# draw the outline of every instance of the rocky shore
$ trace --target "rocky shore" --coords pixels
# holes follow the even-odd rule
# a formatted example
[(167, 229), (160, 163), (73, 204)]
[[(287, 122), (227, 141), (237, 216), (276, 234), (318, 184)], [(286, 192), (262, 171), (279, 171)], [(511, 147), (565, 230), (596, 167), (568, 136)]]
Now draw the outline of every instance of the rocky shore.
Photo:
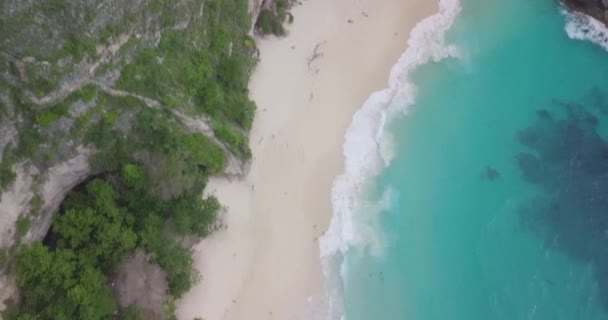
[(608, 26), (608, 0), (560, 0), (568, 9), (586, 14), (602, 22)]

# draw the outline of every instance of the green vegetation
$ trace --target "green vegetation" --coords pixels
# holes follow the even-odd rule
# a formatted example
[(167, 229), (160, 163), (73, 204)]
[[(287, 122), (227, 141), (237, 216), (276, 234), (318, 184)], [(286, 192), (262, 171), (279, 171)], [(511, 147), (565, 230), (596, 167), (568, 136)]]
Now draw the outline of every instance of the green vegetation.
[(23, 247), (15, 258), (15, 264), (18, 270), (17, 284), (22, 288), (23, 304), (17, 317), (12, 318), (4, 312), (3, 317), (8, 320), (15, 319), (105, 319), (110, 318), (116, 307), (115, 303), (111, 294), (104, 284), (104, 275), (96, 268), (79, 259), (75, 252), (67, 249), (52, 251), (38, 242), (30, 246)]
[(4, 248), (0, 248), (0, 269), (1, 269), (5, 268), (8, 264), (9, 260), (9, 254), (8, 249)]
[[(250, 130), (256, 106), (249, 100), (247, 88), (248, 79), (255, 62), (252, 57), (255, 53), (255, 46), (246, 31), (250, 25), (250, 19), (247, 13), (247, 0), (216, 0), (206, 3), (202, 18), (196, 21), (205, 32), (200, 32), (195, 29), (188, 31), (169, 31), (165, 32), (157, 48), (144, 49), (133, 62), (125, 67), (118, 82), (118, 87), (150, 97), (160, 101), (169, 108), (179, 108), (190, 114), (207, 114), (212, 118), (230, 123), (246, 130)], [(157, 10), (166, 7), (166, 1), (155, 1)]]
[(29, 80), (29, 84), (34, 94), (41, 97), (55, 90), (59, 82), (64, 71), (62, 70), (55, 64), (48, 65), (39, 63), (28, 63), (25, 67), (25, 71)]
[(10, 145), (8, 145), (4, 150), (2, 158), (0, 164), (0, 192), (4, 191), (14, 182), (16, 178), (16, 174), (13, 169), (13, 165), (17, 162), (17, 155), (15, 151), (15, 148)]
[[(106, 274), (137, 246), (145, 249), (166, 272), (171, 295), (177, 298), (187, 291), (197, 279), (190, 253), (165, 232), (165, 218), (173, 216), (175, 229), (181, 234), (194, 234), (205, 235), (214, 221), (220, 205), (215, 198), (203, 200), (192, 194), (173, 201), (161, 201), (142, 192), (144, 182), (147, 178), (143, 170), (134, 164), (125, 164), (118, 179), (107, 179), (115, 181), (116, 186), (99, 179), (89, 182), (84, 191), (73, 191), (64, 203), (65, 211), (57, 217), (53, 224), (50, 236), (50, 247), (38, 242), (21, 248), (15, 258), (17, 281), (25, 301), (19, 308), (19, 317), (12, 318), (5, 313), (5, 320), (23, 319), (25, 314), (36, 319), (107, 319), (116, 309), (116, 302), (106, 286)], [(132, 308), (124, 312), (135, 320), (137, 311)], [(29, 227), (29, 220), (22, 225)]]
[(145, 172), (139, 166), (132, 164), (128, 163), (122, 166), (121, 177), (125, 185), (130, 188), (137, 190), (142, 190), (145, 186)]
[(16, 154), (17, 154), (19, 158), (34, 158), (36, 151), (36, 149), (41, 142), (42, 144), (43, 138), (35, 128), (30, 130), (20, 132), (18, 146), (16, 150)]
[(84, 57), (86, 55), (94, 57), (96, 53), (95, 44), (94, 40), (87, 37), (78, 37), (70, 36), (61, 51), (58, 54), (56, 59), (65, 56), (72, 56), (75, 61), (77, 62), (81, 61)]
[[(17, 319), (106, 319), (113, 314), (116, 307), (114, 299), (105, 285), (104, 272), (121, 260), (123, 255), (135, 246), (137, 237), (132, 229), (133, 219), (125, 210), (117, 205), (117, 193), (110, 185), (99, 180), (95, 180), (87, 185), (87, 196), (68, 202), (66, 212), (58, 217), (53, 225), (52, 236), (55, 240), (55, 245), (50, 248), (39, 242), (21, 248), (15, 257), (15, 266), (17, 273), (17, 283), (24, 299)], [(12, 319), (4, 314), (6, 320)]]
[(209, 227), (216, 221), (217, 214), (221, 207), (219, 202), (215, 197), (211, 197), (204, 199), (199, 195), (189, 194), (178, 199), (173, 202), (173, 209), (172, 222), (176, 232), (181, 235), (195, 234), (201, 236), (206, 236), (210, 231)]
[(37, 192), (32, 198), (30, 201), (30, 215), (35, 216), (37, 216), (42, 206), (42, 199), (41, 197)]
[(218, 121), (214, 121), (212, 124), (212, 127), (217, 138), (225, 142), (233, 153), (244, 159), (251, 159), (251, 151), (248, 144), (248, 138), (243, 132), (239, 131), (226, 123)]
[(31, 219), (28, 217), (21, 217), (17, 220), (16, 225), (16, 230), (15, 235), (18, 240), (20, 240), (29, 230), (31, 223)]
[(111, 130), (105, 121), (101, 121), (90, 130), (86, 139), (99, 148), (106, 151), (100, 153), (92, 159), (93, 165), (97, 167), (102, 171), (114, 171), (123, 170), (123, 175), (136, 174), (132, 167), (122, 167), (127, 163), (137, 163), (145, 174), (140, 187), (146, 192), (166, 200), (176, 199), (185, 194), (193, 191), (201, 193), (209, 174), (218, 174), (222, 172), (225, 166), (225, 155), (221, 148), (199, 133), (187, 133), (177, 122), (169, 121), (163, 113), (147, 109), (141, 109), (137, 116), (130, 136), (126, 140)]
[(264, 34), (271, 34), (281, 36), (285, 34), (285, 30), (283, 26), (284, 21), (285, 20), (271, 10), (265, 9), (259, 13), (258, 19), (256, 23), (256, 27)]
[(263, 34), (272, 34), (277, 36), (281, 36), (285, 35), (284, 24), (286, 20), (291, 24), (293, 21), (293, 16), (288, 11), (293, 4), (293, 0), (275, 0), (271, 8), (264, 9), (260, 12), (255, 25), (257, 29)]
[(170, 299), (163, 304), (163, 313), (166, 319), (167, 318), (173, 320), (177, 320), (175, 316), (173, 316), (175, 312), (176, 308), (175, 301), (172, 299)]
[(5, 190), (8, 186), (12, 184), (16, 178), (16, 174), (15, 173), (11, 168), (6, 168), (8, 167), (1, 166), (0, 169), (0, 190)]
[[(18, 282), (26, 301), (17, 310), (42, 319), (56, 319), (64, 316), (75, 319), (102, 319), (116, 309), (116, 303), (105, 287), (105, 274), (120, 262), (133, 249), (139, 247), (151, 254), (152, 260), (164, 269), (172, 297), (181, 297), (197, 279), (191, 255), (167, 231), (167, 227), (178, 235), (207, 235), (215, 222), (220, 206), (216, 198), (202, 199), (201, 195), (209, 174), (221, 173), (225, 164), (225, 156), (222, 150), (199, 133), (187, 133), (178, 123), (167, 120), (162, 112), (141, 107), (129, 138), (123, 138), (108, 127), (106, 121), (99, 121), (90, 132), (89, 141), (104, 150), (92, 159), (94, 165), (106, 173), (103, 180), (98, 179), (88, 183), (85, 191), (72, 191), (63, 204), (64, 211), (54, 221), (51, 235), (52, 245), (48, 247), (37, 244), (24, 247), (19, 251), (15, 260)], [(44, 274), (30, 274), (43, 266), (50, 270), (61, 269), (68, 274), (48, 275), (61, 279), (49, 284), (41, 280)], [(29, 220), (18, 223), (26, 232), (29, 227)], [(39, 207), (40, 198), (32, 199), (32, 207)], [(77, 273), (71, 269), (88, 271), (84, 273)], [(79, 291), (77, 300), (71, 293)], [(56, 292), (46, 297), (43, 292)], [(5, 319), (21, 319), (5, 315)]]
[[(1, 314), (4, 320), (86, 319), (143, 319), (145, 314), (134, 306), (120, 309), (108, 285), (108, 277), (133, 250), (143, 250), (164, 270), (169, 287), (169, 297), (164, 306), (165, 318), (173, 318), (175, 303), (198, 279), (190, 252), (178, 241), (187, 236), (205, 237), (216, 228), (220, 204), (215, 197), (203, 198), (202, 194), (210, 175), (223, 174), (227, 160), (226, 149), (244, 160), (252, 157), (247, 140), (257, 106), (248, 98), (248, 80), (256, 62), (257, 49), (249, 33), (248, 0), (146, 0), (116, 13), (122, 17), (95, 20), (97, 14), (107, 14), (108, 7), (96, 13), (96, 1), (71, 2), (52, 0), (34, 4), (24, 12), (0, 15), (0, 42), (6, 45), (10, 59), (0, 55), (0, 66), (11, 81), (0, 80), (0, 92), (12, 102), (0, 104), (0, 117), (12, 118), (18, 132), (15, 143), (5, 148), (0, 166), (0, 190), (4, 190), (16, 180), (14, 165), (33, 166), (43, 175), (48, 168), (77, 154), (77, 147), (83, 146), (94, 152), (89, 158), (92, 169), (98, 176), (71, 191), (61, 206), (44, 241), (0, 250), (0, 268), (15, 273), (21, 297)], [(104, 84), (87, 84), (65, 98), (39, 103), (30, 95), (41, 97), (57, 90), (58, 83), (72, 77), (71, 72), (87, 72), (97, 56), (96, 46), (110, 44), (131, 30), (139, 30), (120, 50), (103, 61), (95, 71), (96, 80)], [(16, 239), (21, 239), (29, 230), (43, 203), (36, 185), (29, 206), (31, 211), (16, 222)], [(175, 112), (209, 121), (220, 146), (215, 139), (186, 128)], [(157, 100), (160, 104), (146, 105), (138, 95)], [(130, 92), (133, 96), (112, 91), (108, 87)], [(156, 31), (161, 33), (160, 42), (156, 42)]]
[(73, 250), (80, 259), (102, 270), (107, 270), (120, 261), (124, 254), (134, 247), (137, 237), (132, 228), (134, 217), (123, 207), (118, 206), (117, 201), (119, 197), (117, 191), (109, 184), (100, 180), (94, 180), (87, 185), (85, 193), (76, 194), (66, 203), (66, 211), (54, 221), (52, 232), (57, 235), (56, 248)]
[(49, 126), (60, 118), (68, 114), (68, 105), (65, 103), (61, 103), (41, 110), (36, 114), (35, 119), (36, 123), (41, 126), (45, 127), (49, 127)]
[(91, 102), (97, 96), (97, 87), (93, 85), (88, 85), (72, 94), (67, 98), (59, 103), (52, 105), (52, 106), (34, 110), (34, 119), (37, 124), (43, 127), (48, 127), (58, 120), (62, 117), (69, 117), (69, 106), (73, 103), (79, 100), (86, 102)]
[(122, 315), (122, 320), (146, 320), (143, 311), (139, 309), (136, 306), (132, 305), (123, 310)]
[(159, 264), (166, 273), (170, 291), (174, 297), (181, 297), (191, 287), (192, 283), (197, 282), (197, 275), (193, 268), (193, 261), (190, 253), (178, 244), (172, 241), (167, 241), (166, 237), (162, 236), (162, 230), (163, 224), (161, 219), (152, 217), (146, 221), (141, 240), (144, 247), (148, 251), (153, 253), (153, 261)]
[(95, 97), (97, 93), (97, 87), (94, 85), (88, 85), (84, 87), (79, 91), (78, 96), (84, 102), (88, 102), (92, 101)]

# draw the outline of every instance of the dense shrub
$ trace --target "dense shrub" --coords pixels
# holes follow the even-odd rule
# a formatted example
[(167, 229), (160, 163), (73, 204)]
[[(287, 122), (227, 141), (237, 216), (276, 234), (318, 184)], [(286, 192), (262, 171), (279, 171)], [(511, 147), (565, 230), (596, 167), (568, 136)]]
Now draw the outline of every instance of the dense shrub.
[(285, 34), (285, 31), (283, 25), (284, 19), (277, 14), (276, 14), (271, 10), (266, 9), (261, 11), (259, 15), (257, 20), (256, 27), (264, 34), (271, 34), (281, 36)]
[(116, 309), (115, 301), (105, 283), (106, 279), (104, 274), (135, 246), (137, 237), (132, 228), (133, 220), (129, 213), (117, 205), (118, 194), (109, 184), (100, 180), (95, 180), (87, 185), (86, 193), (79, 197), (72, 197), (72, 201), (66, 203), (67, 211), (55, 220), (52, 229), (53, 236), (56, 240), (55, 246), (50, 248), (39, 242), (21, 248), (17, 253), (14, 260), (17, 276), (17, 283), (24, 298), (18, 317), (14, 318), (10, 310), (2, 315), (7, 319), (106, 319), (112, 315)]
[(14, 182), (16, 178), (16, 175), (14, 171), (10, 168), (3, 166), (1, 167), (0, 168), (0, 191), (1, 191), (5, 190), (8, 186)]
[(171, 294), (175, 297), (181, 297), (198, 279), (197, 273), (193, 270), (193, 262), (192, 257), (189, 252), (177, 243), (169, 239), (162, 232), (164, 222), (157, 216), (149, 216), (144, 223), (144, 228), (141, 233), (141, 241), (143, 246), (148, 252), (152, 253), (153, 261), (159, 264), (166, 273), (168, 283)]
[(175, 229), (178, 234), (183, 235), (196, 234), (200, 236), (205, 236), (210, 232), (210, 228), (216, 220), (220, 207), (219, 201), (214, 197), (210, 197), (206, 199), (202, 199), (202, 196), (197, 194), (191, 194), (182, 197), (174, 201), (172, 208), (171, 220)]
[(213, 129), (215, 134), (218, 138), (226, 143), (231, 151), (237, 155), (244, 159), (251, 159), (251, 151), (249, 147), (249, 143), (248, 138), (245, 134), (232, 127), (228, 124), (224, 122), (215, 121), (213, 124)]
[[(233, 153), (245, 158), (251, 157), (247, 135), (254, 117), (255, 105), (248, 97), (248, 80), (255, 63), (256, 47), (249, 34), (250, 24), (246, 0), (204, 0), (203, 18), (192, 19), (187, 29), (165, 28), (158, 46), (142, 49), (139, 42), (123, 46), (133, 53), (133, 60), (120, 62), (121, 72), (116, 87), (161, 101), (161, 108), (148, 108), (139, 98), (111, 96), (99, 86), (87, 85), (54, 105), (21, 107), (28, 130), (19, 130), (18, 142), (9, 160), (0, 165), (0, 187), (5, 187), (16, 178), (11, 166), (18, 160), (31, 159), (38, 164), (43, 157), (51, 163), (60, 145), (48, 137), (65, 128), (53, 124), (64, 117), (74, 121), (67, 137), (57, 133), (58, 137), (86, 145), (97, 152), (89, 158), (92, 168), (102, 175), (69, 193), (56, 217), (44, 245), (38, 242), (18, 248), (13, 259), (2, 257), (1, 266), (8, 262), (15, 271), (23, 300), (10, 306), (2, 315), (5, 320), (50, 319), (138, 319), (142, 315), (134, 308), (117, 310), (116, 302), (106, 285), (106, 276), (128, 254), (138, 247), (145, 250), (164, 269), (172, 297), (181, 297), (197, 279), (191, 255), (177, 240), (180, 236), (208, 234), (216, 222), (220, 206), (218, 199), (200, 197), (210, 174), (222, 174), (226, 164), (224, 149), (202, 134), (187, 131), (174, 115), (174, 108), (188, 115), (202, 115), (211, 118), (216, 137), (224, 142)], [(95, 38), (74, 35), (66, 38), (58, 55), (73, 63), (96, 56)], [(48, 74), (26, 69), (34, 94), (41, 96), (56, 88), (63, 74), (52, 70), (57, 63), (51, 63)], [(176, 22), (173, 1), (152, 0), (145, 9), (146, 14), (161, 15), (162, 26), (172, 26)], [(78, 115), (70, 109), (76, 100), (91, 103)], [(59, 12), (68, 8), (61, 1), (52, 0), (48, 7)], [(18, 223), (18, 236), (23, 235), (29, 227), (29, 219)], [(106, 40), (119, 33), (119, 29), (107, 28), (101, 37)], [(41, 201), (39, 196), (32, 204), (33, 211), (40, 211)], [(27, 104), (24, 95), (14, 101)]]
[[(255, 63), (255, 46), (248, 34), (250, 19), (247, 12), (247, 0), (231, 0), (229, 1), (210, 1), (205, 3), (204, 17), (199, 27), (207, 32), (200, 32), (195, 29), (188, 31), (165, 31), (158, 47), (142, 50), (134, 61), (123, 69), (118, 85), (121, 88), (148, 96), (160, 101), (169, 108), (179, 108), (191, 113), (204, 113), (217, 120), (228, 120), (246, 130), (250, 130), (256, 105), (248, 98), (247, 84), (249, 76)], [(165, 2), (160, 2), (154, 5), (157, 11), (165, 7)]]
[(29, 231), (31, 223), (31, 219), (28, 217), (21, 217), (17, 219), (16, 224), (16, 232), (15, 234), (18, 241)]
[(263, 34), (272, 34), (277, 36), (281, 36), (285, 35), (284, 22), (286, 21), (292, 24), (293, 20), (293, 15), (288, 11), (294, 2), (293, 0), (274, 0), (270, 8), (265, 8), (260, 12), (255, 25), (258, 31), (259, 31)]

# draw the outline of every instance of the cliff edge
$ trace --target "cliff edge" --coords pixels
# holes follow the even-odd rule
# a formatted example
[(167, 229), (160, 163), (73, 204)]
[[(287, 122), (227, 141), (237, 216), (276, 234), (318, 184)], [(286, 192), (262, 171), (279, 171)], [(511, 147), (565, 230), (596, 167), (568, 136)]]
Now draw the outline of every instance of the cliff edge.
[[(256, 106), (248, 97), (248, 80), (257, 60), (251, 16), (256, 17), (262, 2), (258, 0), (135, 0), (1, 0), (0, 5), (0, 310), (5, 309), (4, 300), (17, 297), (15, 257), (22, 247), (43, 241), (53, 229), (53, 223), (70, 193), (95, 179), (102, 179), (123, 195), (133, 187), (125, 179), (125, 174), (134, 173), (147, 180), (139, 191), (157, 201), (168, 229), (204, 233), (213, 221), (201, 228), (183, 220), (177, 226), (174, 212), (181, 210), (185, 216), (201, 208), (186, 211), (186, 198), (192, 194), (200, 195), (209, 175), (225, 175), (238, 178), (246, 173), (251, 155), (248, 138)], [(149, 248), (143, 248), (151, 261), (160, 258)], [(123, 207), (127, 200), (120, 198), (116, 204)]]

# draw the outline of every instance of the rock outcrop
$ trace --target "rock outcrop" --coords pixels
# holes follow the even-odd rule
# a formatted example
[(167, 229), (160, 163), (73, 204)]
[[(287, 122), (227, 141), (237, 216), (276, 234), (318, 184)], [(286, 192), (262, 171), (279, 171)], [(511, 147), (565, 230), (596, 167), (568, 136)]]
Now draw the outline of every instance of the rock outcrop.
[(138, 250), (127, 258), (119, 267), (117, 272), (110, 278), (110, 285), (117, 297), (121, 307), (126, 307), (134, 305), (144, 312), (145, 319), (155, 319), (163, 314), (162, 306), (168, 296), (168, 284), (165, 278), (164, 271), (157, 265), (150, 262), (150, 258), (142, 251)]
[[(0, 248), (10, 248), (17, 242), (28, 243), (43, 239), (50, 227), (54, 214), (58, 209), (66, 195), (76, 186), (92, 174), (88, 159), (88, 150), (79, 147), (80, 152), (77, 156), (64, 162), (59, 163), (49, 169), (42, 176), (36, 167), (27, 162), (20, 163), (15, 166), (16, 178), (12, 186), (1, 195), (0, 202)], [(10, 275), (0, 272), (0, 309), (4, 308), (3, 301), (13, 295), (16, 290), (14, 286), (14, 280)], [(27, 216), (31, 221), (31, 227), (23, 237), (17, 234), (16, 225), (17, 220)], [(34, 208), (31, 201), (36, 197), (40, 197), (39, 208)]]
[[(240, 177), (247, 173), (248, 163), (234, 153), (234, 148), (215, 134), (211, 121), (206, 114), (194, 114), (195, 102), (184, 94), (194, 95), (189, 88), (173, 88), (174, 97), (154, 96), (148, 92), (118, 85), (125, 67), (133, 63), (144, 52), (152, 52), (154, 57), (151, 63), (162, 65), (166, 59), (159, 47), (160, 40), (169, 38), (167, 34), (184, 33), (183, 38), (191, 37), (194, 52), (200, 49), (208, 19), (204, 15), (208, 1), (198, 0), (157, 1), (151, 0), (65, 0), (59, 1), (23, 0), (6, 0), (0, 2), (0, 112), (0, 249), (9, 252), (19, 244), (42, 240), (48, 232), (54, 215), (69, 192), (92, 175), (98, 174), (100, 169), (90, 164), (89, 156), (97, 154), (99, 150), (86, 141), (83, 127), (90, 129), (100, 122), (114, 123), (112, 134), (128, 135), (133, 125), (133, 113), (128, 111), (134, 103), (138, 107), (167, 111), (166, 117), (189, 132), (199, 132), (226, 153), (226, 175)], [(14, 280), (0, 264), (0, 310), (4, 308), (3, 301), (15, 293)], [(250, 13), (255, 21), (263, 2), (262, 0), (248, 0)], [(252, 39), (247, 39), (248, 43), (230, 44), (226, 49), (228, 57), (237, 45), (255, 47)], [(233, 121), (226, 124), (237, 133), (245, 133)], [(27, 230), (18, 230), (19, 219), (27, 220)], [(245, 1), (240, 17), (246, 18)], [(4, 182), (8, 174), (13, 175), (9, 184)], [(138, 73), (133, 79), (142, 80)], [(133, 259), (137, 262), (141, 257), (136, 255)], [(173, 79), (162, 79), (181, 84)]]
[(569, 9), (574, 11), (583, 13), (592, 17), (602, 22), (608, 26), (608, 0), (561, 0), (562, 3)]

